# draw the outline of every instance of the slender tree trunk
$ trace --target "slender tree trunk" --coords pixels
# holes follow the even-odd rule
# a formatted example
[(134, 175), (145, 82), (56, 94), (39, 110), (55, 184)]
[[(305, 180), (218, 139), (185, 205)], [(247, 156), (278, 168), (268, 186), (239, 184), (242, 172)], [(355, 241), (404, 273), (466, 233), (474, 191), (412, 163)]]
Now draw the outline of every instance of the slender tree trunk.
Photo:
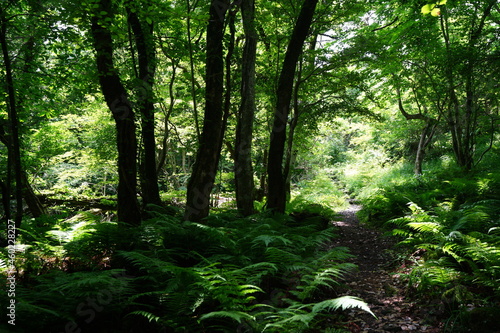
[(23, 215), (22, 175), (21, 154), (20, 149), (19, 128), (19, 124), (14, 83), (12, 72), (11, 60), (8, 53), (8, 47), (6, 38), (7, 30), (7, 24), (5, 14), (0, 6), (0, 39), (5, 71), (5, 77), (7, 89), (8, 107), (7, 107), (10, 129), (10, 137), (8, 149), (10, 153), (9, 155), (12, 159), (12, 165), (14, 169), (14, 176), (16, 185), (15, 189), (16, 207), (15, 224), (17, 228), (20, 227)]
[(166, 162), (168, 147), (168, 140), (170, 132), (169, 131), (169, 122), (170, 116), (174, 110), (175, 102), (174, 84), (176, 76), (176, 72), (177, 68), (173, 62), (172, 67), (172, 76), (169, 83), (168, 87), (169, 93), (169, 98), (170, 100), (168, 108), (167, 108), (161, 104), (162, 106), (164, 117), (164, 132), (162, 140), (162, 148), (160, 152), (160, 155), (158, 159), (157, 168), (157, 175), (159, 174)]
[(408, 120), (420, 120), (425, 121), (425, 126), (421, 134), (418, 145), (415, 159), (414, 168), (414, 172), (417, 176), (422, 174), (422, 166), (425, 154), (425, 149), (431, 142), (436, 128), (439, 121), (434, 119), (430, 117), (425, 114), (420, 113), (412, 114), (407, 113), (403, 105), (403, 103), (400, 88), (398, 83), (396, 86), (396, 91), (398, 99), (398, 106), (400, 111), (404, 117)]
[(139, 79), (142, 85), (139, 90), (138, 103), (141, 116), (141, 130), (144, 152), (144, 154), (141, 160), (140, 171), (141, 189), (144, 207), (149, 204), (161, 205), (161, 201), (159, 193), (157, 172), (156, 171), (156, 152), (155, 129), (155, 124), (153, 94), (153, 89), (155, 70), (155, 48), (152, 33), (152, 25), (146, 25), (140, 22), (137, 13), (133, 12), (128, 9), (128, 20), (135, 37), (135, 41), (138, 53), (139, 75)]
[(259, 176), (259, 187), (255, 192), (254, 200), (258, 201), (262, 201), (265, 196), (266, 198), (268, 191), (267, 184), (266, 179), (267, 181), (267, 169), (268, 153), (266, 148), (263, 153), (262, 160), (262, 165), (261, 169), (262, 171)]
[(299, 106), (299, 94), (300, 86), (302, 82), (302, 58), (299, 64), (299, 69), (297, 75), (297, 79), (295, 85), (293, 89), (293, 115), (290, 123), (287, 140), (286, 146), (285, 159), (284, 170), (283, 172), (285, 180), (285, 187), (287, 199), (289, 199), (291, 195), (291, 171), (292, 166), (295, 161), (296, 155), (293, 151), (294, 136), (296, 127), (297, 127), (300, 113)]
[(283, 171), (283, 176), (285, 180), (285, 190), (287, 199), (289, 199), (291, 194), (291, 169), (295, 161), (296, 155), (293, 150), (293, 146), (295, 130), (298, 124), (299, 110), (297, 109), (298, 105), (294, 105), (294, 111), (293, 116), (290, 122), (290, 126), (288, 134), (286, 146), (285, 161)]
[(232, 84), (231, 75), (232, 73), (231, 68), (231, 64), (234, 51), (235, 43), (235, 35), (236, 31), (235, 24), (235, 16), (236, 12), (232, 11), (228, 13), (228, 24), (230, 32), (230, 36), (225, 59), (225, 87), (223, 109), (223, 122), (222, 122), (219, 146), (219, 152), (222, 150), (224, 135), (227, 126), (227, 122), (229, 118), (230, 114), (231, 106)]
[(201, 139), (191, 177), (188, 184), (187, 191), (186, 210), (184, 216), (185, 220), (199, 221), (209, 215), (209, 200), (216, 176), (223, 136), (223, 117), (224, 67), (223, 54), (224, 20), (229, 5), (227, 1), (212, 0), (209, 13), (209, 21), (207, 29), (206, 80), (205, 114)]
[(243, 0), (241, 6), (245, 36), (245, 42), (242, 59), (241, 105), (239, 109), (236, 129), (235, 160), (235, 179), (237, 207), (242, 215), (247, 216), (254, 213), (253, 201), (254, 199), (254, 187), (252, 159), (253, 122), (255, 110), (255, 71), (257, 36), (257, 32), (255, 28), (255, 0)]
[(193, 111), (195, 123), (195, 128), (197, 136), (198, 142), (200, 142), (201, 138), (199, 122), (199, 118), (197, 105), (198, 105), (197, 101), (195, 80), (195, 76), (194, 61), (192, 44), (191, 37), (191, 17), (192, 9), (190, 3), (191, 0), (186, 0), (187, 6), (187, 42), (189, 54), (190, 66), (190, 76), (191, 92), (193, 104)]
[(274, 119), (269, 149), (268, 172), (268, 183), (269, 189), (267, 207), (277, 212), (284, 213), (286, 204), (286, 191), (285, 180), (283, 172), (283, 161), (285, 146), (287, 122), (292, 94), (294, 77), (297, 63), (310, 27), (314, 13), (318, 0), (304, 0), (298, 19), (293, 31), (286, 53), (278, 83), (276, 108), (274, 112)]
[(135, 225), (139, 224), (141, 220), (139, 205), (137, 199), (137, 185), (136, 181), (137, 167), (136, 163), (137, 153), (137, 142), (135, 128), (134, 113), (130, 102), (127, 96), (126, 91), (113, 64), (113, 54), (112, 37), (110, 31), (99, 23), (105, 17), (100, 17), (104, 12), (106, 17), (112, 18), (111, 11), (111, 0), (100, 0), (92, 18), (91, 31), (94, 42), (94, 47), (96, 51), (96, 61), (101, 89), (107, 104), (113, 115), (115, 121), (117, 134), (118, 164), (119, 183), (118, 186), (118, 219), (123, 222)]
[(437, 126), (437, 122), (430, 119), (428, 119), (426, 125), (421, 134), (418, 145), (415, 159), (414, 170), (415, 175), (423, 175), (422, 167), (425, 154), (425, 151), (427, 147), (431, 142), (435, 132)]
[(6, 221), (10, 220), (11, 213), (10, 210), (10, 192), (8, 188), (6, 183), (0, 180), (0, 187), (2, 198), (2, 204), (4, 211), (4, 217)]

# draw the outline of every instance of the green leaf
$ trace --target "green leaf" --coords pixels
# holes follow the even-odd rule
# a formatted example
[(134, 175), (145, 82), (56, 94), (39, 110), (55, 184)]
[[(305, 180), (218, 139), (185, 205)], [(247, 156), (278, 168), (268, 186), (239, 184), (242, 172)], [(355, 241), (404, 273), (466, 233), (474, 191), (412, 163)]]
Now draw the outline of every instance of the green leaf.
[(426, 14), (432, 13), (430, 12), (435, 8), (436, 4), (426, 4), (428, 5), (424, 5), (421, 10), (421, 13), (425, 15)]
[(435, 8), (431, 11), (431, 15), (435, 17), (439, 16), (441, 13), (441, 12), (440, 8)]
[(447, 3), (447, 0), (442, 0), (437, 3), (439, 5), (443, 5)]

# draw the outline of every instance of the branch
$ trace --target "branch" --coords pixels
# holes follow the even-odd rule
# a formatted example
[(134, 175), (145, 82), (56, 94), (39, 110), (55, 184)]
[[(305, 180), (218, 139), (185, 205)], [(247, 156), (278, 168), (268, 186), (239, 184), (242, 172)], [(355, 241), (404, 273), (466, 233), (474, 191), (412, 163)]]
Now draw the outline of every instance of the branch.
[(396, 89), (398, 101), (398, 105), (399, 109), (402, 114), (407, 120), (418, 119), (426, 121), (430, 121), (430, 118), (422, 113), (412, 114), (407, 113), (404, 107), (402, 102), (401, 93), (399, 85), (396, 85)]
[(373, 29), (372, 32), (373, 32), (384, 29), (392, 25), (398, 21), (399, 17), (398, 15), (394, 20), (387, 24), (381, 27)]

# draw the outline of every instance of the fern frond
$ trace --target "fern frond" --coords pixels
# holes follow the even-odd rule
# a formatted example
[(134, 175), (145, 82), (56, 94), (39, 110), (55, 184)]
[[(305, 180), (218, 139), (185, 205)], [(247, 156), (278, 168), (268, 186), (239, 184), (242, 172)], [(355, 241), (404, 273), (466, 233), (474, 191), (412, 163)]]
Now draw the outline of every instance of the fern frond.
[[(302, 329), (309, 326), (309, 324), (315, 317), (315, 313), (304, 313), (304, 311), (299, 312), (295, 311), (280, 311), (278, 315), (268, 317), (266, 321), (276, 321), (266, 324), (262, 332), (266, 332), (270, 329), (276, 329), (281, 332), (286, 331), (288, 326), (294, 327), (299, 332), (298, 328)], [(281, 318), (286, 317), (283, 319)]]
[(265, 243), (263, 244), (267, 247), (271, 244), (277, 242), (281, 242), (282, 245), (291, 245), (292, 243), (290, 240), (282, 236), (277, 236), (265, 234), (255, 237), (252, 242), (254, 247), (260, 246), (260, 243)]
[(25, 301), (21, 299), (21, 303), (20, 301), (16, 306), (17, 310), (18, 311), (22, 313), (27, 313), (33, 315), (42, 313), (45, 315), (43, 316), (51, 315), (57, 318), (63, 319), (66, 320), (72, 320), (74, 319), (60, 312), (55, 311), (43, 306), (39, 306), (34, 304), (30, 302)]
[(410, 227), (418, 232), (429, 233), (437, 234), (441, 232), (443, 228), (443, 226), (438, 223), (434, 222), (413, 222), (406, 224)]
[(488, 234), (500, 234), (500, 227), (493, 227), (488, 230)]
[(405, 227), (409, 223), (412, 221), (409, 217), (401, 217), (399, 218), (391, 219), (384, 224), (388, 225), (392, 225), (393, 224), (399, 227)]
[(211, 312), (203, 315), (200, 317), (200, 321), (201, 321), (214, 318), (229, 318), (234, 320), (240, 323), (244, 320), (253, 321), (255, 321), (255, 317), (247, 313), (239, 311), (214, 311), (216, 312)]
[(145, 311), (142, 311), (138, 310), (140, 311), (134, 311), (128, 314), (129, 315), (136, 315), (141, 316), (147, 319), (148, 319), (149, 322), (158, 322), (162, 318), (158, 316), (153, 314), (153, 313)]
[(486, 212), (480, 211), (475, 211), (471, 212), (466, 212), (465, 215), (458, 219), (456, 223), (450, 228), (454, 231), (459, 230), (463, 230), (468, 231), (478, 229), (478, 227), (488, 221), (491, 217)]
[(278, 264), (279, 265), (287, 265), (300, 262), (303, 260), (301, 256), (298, 255), (288, 251), (278, 248), (274, 247), (270, 247), (266, 249), (265, 254), (266, 258), (269, 262)]
[(394, 236), (406, 237), (410, 237), (411, 235), (411, 233), (405, 230), (399, 229), (393, 229), (392, 231), (388, 232), (389, 235)]
[(377, 318), (375, 314), (371, 310), (366, 302), (356, 297), (350, 296), (344, 296), (337, 298), (328, 300), (317, 303), (312, 307), (312, 313), (318, 313), (325, 310), (334, 311), (339, 309), (344, 310), (352, 308), (358, 308), (365, 311), (369, 313), (374, 317)]
[(318, 263), (330, 261), (344, 261), (351, 258), (356, 257), (352, 254), (348, 252), (351, 250), (347, 247), (334, 247), (324, 254), (318, 258), (313, 261), (313, 263)]

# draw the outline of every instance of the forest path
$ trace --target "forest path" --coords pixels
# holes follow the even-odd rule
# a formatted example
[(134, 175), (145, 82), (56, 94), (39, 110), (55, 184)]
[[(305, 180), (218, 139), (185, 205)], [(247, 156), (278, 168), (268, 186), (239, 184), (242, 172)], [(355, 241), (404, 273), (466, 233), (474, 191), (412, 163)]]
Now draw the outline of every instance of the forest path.
[(437, 319), (428, 313), (429, 309), (423, 308), (405, 297), (405, 288), (398, 278), (394, 267), (395, 259), (390, 250), (395, 246), (393, 241), (383, 236), (381, 232), (359, 223), (356, 213), (362, 208), (358, 205), (352, 204), (347, 210), (340, 212), (342, 220), (332, 222), (339, 230), (339, 237), (332, 241), (331, 247), (345, 246), (349, 248), (351, 253), (356, 256), (348, 261), (357, 265), (359, 269), (345, 277), (345, 289), (340, 290), (340, 296), (347, 295), (359, 297), (369, 304), (370, 309), (374, 312), (378, 319), (363, 311), (356, 309), (346, 311), (349, 329), (354, 333), (407, 332), (407, 331), (436, 333), (443, 331), (436, 325)]

